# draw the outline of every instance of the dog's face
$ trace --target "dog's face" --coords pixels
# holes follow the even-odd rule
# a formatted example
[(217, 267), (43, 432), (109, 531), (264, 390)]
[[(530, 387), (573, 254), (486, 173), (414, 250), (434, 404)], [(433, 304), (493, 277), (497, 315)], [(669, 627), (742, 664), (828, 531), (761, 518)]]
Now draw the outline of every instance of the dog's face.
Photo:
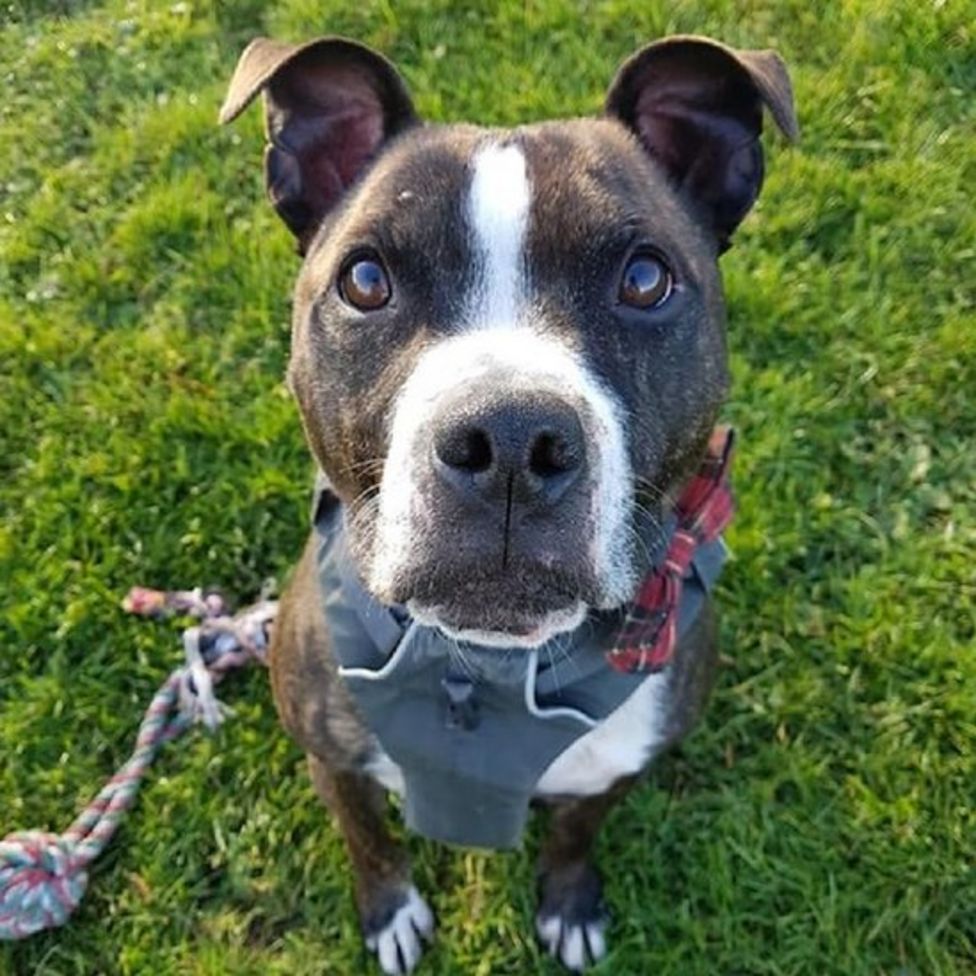
[(723, 301), (716, 258), (757, 196), (762, 182), (761, 123), (764, 102), (787, 135), (795, 132), (789, 81), (782, 64), (772, 52), (736, 52), (703, 38), (676, 38), (647, 47), (622, 67), (610, 89), (603, 118), (544, 123), (506, 131), (419, 124), (401, 81), (385, 59), (351, 42), (328, 38), (297, 48), (259, 39), (242, 56), (221, 118), (234, 118), (261, 89), (265, 90), (270, 144), (266, 159), (269, 193), (306, 257), (295, 291), (293, 345), (289, 375), (312, 449), (346, 507), (349, 541), (366, 584), (381, 601), (406, 603), (417, 619), (477, 643), (532, 646), (579, 625), (590, 608), (614, 607), (631, 598), (674, 493), (697, 465), (727, 388)]

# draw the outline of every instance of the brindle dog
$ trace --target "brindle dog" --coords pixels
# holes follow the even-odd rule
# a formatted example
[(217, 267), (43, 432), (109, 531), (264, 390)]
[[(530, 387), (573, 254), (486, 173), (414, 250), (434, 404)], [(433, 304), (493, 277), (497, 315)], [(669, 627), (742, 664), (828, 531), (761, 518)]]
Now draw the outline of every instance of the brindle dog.
[[(399, 74), (382, 56), (352, 41), (329, 37), (298, 46), (258, 38), (241, 55), (220, 119), (229, 122), (263, 92), (268, 138), (265, 164), (268, 193), (304, 258), (295, 289), (292, 349), (288, 376), (313, 454), (341, 510), (341, 525), (356, 577), (379, 607), (401, 606), (415, 624), (448, 635), (471, 657), (530, 652), (570, 637), (628, 602), (649, 568), (646, 555), (684, 484), (698, 467), (728, 387), (725, 314), (717, 260), (759, 194), (764, 173), (760, 137), (764, 105), (787, 136), (797, 135), (789, 76), (775, 52), (734, 50), (705, 38), (676, 37), (646, 46), (618, 69), (599, 118), (547, 122), (506, 130), (421, 123)], [(339, 824), (351, 857), (364, 936), (388, 974), (412, 970), (433, 927), (432, 915), (412, 884), (407, 854), (387, 829), (384, 786), (402, 782), (339, 671), (313, 534), (282, 600), (272, 646), (273, 693), (284, 725), (307, 753), (314, 787)], [(572, 743), (541, 777), (535, 795), (552, 809), (540, 865), (539, 934), (553, 954), (573, 970), (583, 968), (606, 953), (600, 878), (589, 858), (600, 823), (655, 755), (688, 731), (708, 694), (716, 659), (714, 615), (708, 605), (682, 637), (668, 668), (647, 680), (601, 724)]]

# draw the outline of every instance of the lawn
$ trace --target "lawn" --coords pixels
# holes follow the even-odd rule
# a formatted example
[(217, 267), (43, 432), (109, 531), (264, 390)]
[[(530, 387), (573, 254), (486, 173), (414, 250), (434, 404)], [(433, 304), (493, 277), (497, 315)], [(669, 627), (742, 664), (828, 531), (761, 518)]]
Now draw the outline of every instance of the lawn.
[[(615, 64), (644, 41), (675, 31), (706, 32), (739, 46), (776, 46), (792, 67), (804, 139), (793, 149), (770, 137), (767, 190), (724, 259), (735, 388), (726, 415), (741, 431), (736, 477), (740, 511), (729, 537), (736, 557), (721, 581), (725, 663), (707, 720), (614, 815), (600, 845), (614, 914), (611, 955), (600, 971), (615, 974), (976, 974), (976, 183), (976, 3), (970, 0), (577, 3), (549, 0), (461, 5), (444, 2), (2, 0), (0, 34), (0, 835), (26, 826), (61, 830), (128, 753), (143, 707), (178, 658), (178, 624), (137, 622), (118, 607), (129, 585), (219, 584), (248, 597), (270, 576), (283, 580), (304, 536), (311, 467), (283, 380), (294, 257), (289, 237), (263, 199), (259, 112), (220, 130), (215, 115), (240, 48), (256, 33), (295, 40), (335, 31), (373, 43), (399, 63), (427, 118), (505, 124), (597, 110)], [(359, 974), (374, 971), (359, 941), (342, 844), (314, 799), (299, 751), (278, 729), (265, 674), (252, 672), (224, 686), (237, 714), (216, 736), (193, 732), (163, 753), (127, 823), (93, 872), (88, 896), (67, 928), (0, 948), (0, 974)], [(532, 940), (532, 857), (459, 853), (412, 839), (418, 882), (439, 915), (439, 939), (420, 970), (430, 974), (556, 974)]]

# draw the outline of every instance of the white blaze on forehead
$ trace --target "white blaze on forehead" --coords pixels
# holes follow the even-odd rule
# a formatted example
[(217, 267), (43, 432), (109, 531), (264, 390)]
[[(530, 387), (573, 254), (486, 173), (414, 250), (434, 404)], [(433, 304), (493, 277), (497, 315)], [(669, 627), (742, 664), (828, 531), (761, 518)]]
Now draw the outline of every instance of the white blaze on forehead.
[(489, 143), (478, 150), (473, 159), (473, 174), (468, 197), (468, 216), (473, 234), (480, 273), (472, 298), (471, 324), (477, 327), (515, 326), (524, 294), (524, 246), (530, 209), (531, 193), (523, 152), (517, 145)]

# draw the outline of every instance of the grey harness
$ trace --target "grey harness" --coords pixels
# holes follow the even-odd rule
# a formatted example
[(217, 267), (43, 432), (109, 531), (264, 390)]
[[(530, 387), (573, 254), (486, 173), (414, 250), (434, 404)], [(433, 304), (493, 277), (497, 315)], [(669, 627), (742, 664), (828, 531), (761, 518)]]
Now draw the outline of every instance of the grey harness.
[[(457, 644), (436, 629), (416, 624), (402, 607), (384, 607), (367, 592), (354, 569), (346, 544), (343, 507), (320, 478), (312, 511), (317, 539), (317, 566), (327, 626), (342, 676), (364, 720), (385, 753), (401, 768), (405, 785), (404, 813), (408, 827), (430, 839), (472, 847), (500, 849), (518, 847), (536, 785), (546, 768), (577, 739), (597, 726), (621, 705), (649, 675), (622, 673), (608, 666), (605, 655), (622, 623), (623, 611), (592, 614), (587, 624), (532, 651), (489, 649)], [(678, 621), (679, 637), (690, 628), (722, 567), (727, 552), (720, 539), (699, 547), (684, 583)]]

